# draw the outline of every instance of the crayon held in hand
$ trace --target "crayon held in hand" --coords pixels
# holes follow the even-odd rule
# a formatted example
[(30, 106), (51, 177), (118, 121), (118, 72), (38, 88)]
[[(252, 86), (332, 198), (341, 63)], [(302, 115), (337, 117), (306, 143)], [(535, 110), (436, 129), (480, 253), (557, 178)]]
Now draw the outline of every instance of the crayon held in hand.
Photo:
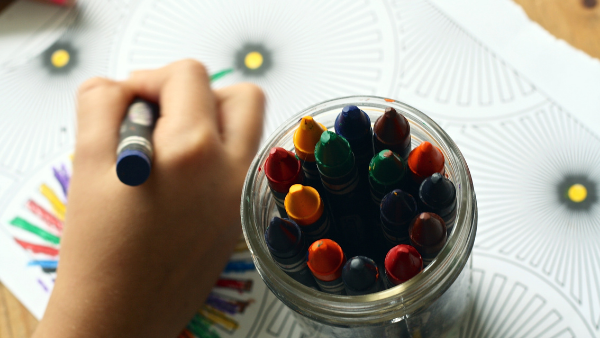
[(373, 141), (374, 153), (376, 154), (385, 149), (391, 150), (406, 160), (411, 149), (411, 142), (410, 125), (406, 118), (391, 107), (385, 109), (384, 114), (377, 119), (374, 125), (373, 132)]
[(336, 134), (344, 137), (348, 142), (354, 155), (358, 173), (363, 177), (367, 175), (370, 160), (373, 156), (372, 137), (373, 133), (369, 116), (363, 111), (356, 106), (352, 105), (348, 105), (343, 108), (341, 113), (337, 117), (335, 121), (334, 127)]
[(334, 241), (327, 239), (321, 239), (313, 243), (308, 250), (308, 265), (319, 286), (322, 291), (333, 294), (345, 294), (344, 284), (342, 278), (342, 270), (346, 260), (344, 253), (339, 245)]
[(447, 238), (446, 226), (442, 218), (438, 214), (427, 212), (422, 212), (412, 223), (409, 228), (409, 236), (411, 244), (420, 254), (423, 260), (424, 267), (430, 264), (446, 244)]
[(407, 281), (419, 273), (423, 268), (423, 264), (422, 257), (416, 249), (409, 245), (401, 244), (391, 248), (386, 256), (384, 264), (385, 270), (385, 280), (387, 288), (393, 287)]
[(129, 107), (126, 115), (121, 125), (119, 143), (117, 149), (117, 160), (116, 169), (117, 175), (120, 181), (127, 185), (136, 186), (143, 184), (150, 175), (153, 155), (152, 135), (159, 113), (158, 106), (137, 97)]
[(299, 225), (307, 243), (311, 243), (322, 238), (330, 238), (332, 234), (332, 228), (330, 225), (330, 220), (328, 214), (325, 210), (324, 202), (315, 188), (298, 184), (291, 186), (288, 193), (284, 202), (288, 217)]
[(304, 177), (302, 167), (300, 162), (293, 153), (277, 146), (271, 149), (271, 150), (264, 166), (265, 174), (269, 184), (270, 189), (273, 195), (281, 217), (287, 217), (284, 202), (290, 187), (295, 184), (302, 184)]
[(296, 154), (301, 162), (305, 177), (305, 185), (308, 185), (316, 189), (321, 192), (323, 191), (322, 185), (315, 158), (315, 147), (322, 133), (328, 129), (325, 126), (317, 122), (310, 116), (304, 116), (301, 120), (298, 127), (294, 133), (293, 140)]
[(363, 295), (378, 292), (382, 290), (381, 280), (378, 268), (375, 262), (370, 258), (362, 256), (355, 256), (345, 263), (342, 273), (342, 277), (347, 295)]
[(438, 173), (434, 173), (432, 176), (424, 180), (421, 185), (419, 191), (419, 202), (423, 210), (438, 214), (445, 222), (448, 234), (449, 234), (454, 226), (456, 218), (456, 190), (453, 182)]
[(276, 263), (284, 272), (297, 281), (306, 286), (319, 289), (308, 267), (306, 258), (307, 254), (307, 245), (301, 231), (299, 226), (294, 222), (286, 218), (273, 217), (265, 233), (265, 240), (270, 253)]

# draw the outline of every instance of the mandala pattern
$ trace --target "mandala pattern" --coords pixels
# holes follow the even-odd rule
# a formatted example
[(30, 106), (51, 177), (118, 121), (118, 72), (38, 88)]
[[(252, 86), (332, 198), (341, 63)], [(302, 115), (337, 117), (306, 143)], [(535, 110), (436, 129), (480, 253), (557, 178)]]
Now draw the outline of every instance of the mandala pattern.
[[(211, 4), (204, 2), (171, 2), (156, 0), (138, 4), (126, 30), (117, 61), (119, 76), (125, 76), (133, 69), (158, 67), (180, 58), (194, 58), (203, 61), (212, 73), (225, 69), (235, 68), (234, 72), (218, 82), (219, 86), (247, 80), (259, 85), (266, 91), (268, 106), (265, 135), (269, 134), (290, 115), (312, 104), (331, 98), (359, 93), (384, 95), (388, 93), (392, 79), (390, 65), (394, 64), (390, 47), (395, 44), (389, 19), (384, 7), (364, 1), (338, 1), (330, 3), (307, 1), (282, 3), (265, 1), (253, 1), (223, 2)], [(299, 16), (298, 13), (311, 13), (311, 16)]]
[(479, 209), (479, 222), (476, 249), (513, 259), (529, 269), (534, 270), (559, 288), (563, 295), (579, 306), (581, 311), (597, 330), (600, 323), (600, 252), (598, 244), (600, 236), (600, 207), (596, 194), (600, 173), (600, 140), (570, 116), (554, 105), (550, 104), (521, 117), (494, 124), (487, 124), (464, 128), (455, 138), (469, 164), (476, 189)]

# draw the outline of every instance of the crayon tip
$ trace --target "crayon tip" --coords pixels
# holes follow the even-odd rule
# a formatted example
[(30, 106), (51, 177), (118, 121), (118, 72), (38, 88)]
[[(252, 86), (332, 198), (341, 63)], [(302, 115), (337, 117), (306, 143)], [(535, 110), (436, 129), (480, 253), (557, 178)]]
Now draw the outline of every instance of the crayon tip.
[(310, 116), (306, 116), (301, 119), (299, 126), (294, 133), (293, 142), (295, 147), (296, 153), (301, 160), (313, 162), (315, 161), (314, 154), (316, 145), (319, 140), (322, 133), (327, 130), (322, 124), (318, 123)]
[(327, 239), (322, 239), (314, 242), (308, 249), (308, 266), (315, 276), (321, 280), (326, 281), (332, 281), (338, 279), (341, 275), (343, 266), (345, 262), (344, 254), (340, 246), (334, 241)]
[(334, 126), (335, 132), (345, 138), (350, 142), (361, 139), (366, 133), (370, 137), (371, 124), (369, 116), (363, 111), (356, 106), (352, 105), (348, 105), (343, 108), (341, 113), (336, 118)]
[(390, 145), (400, 145), (403, 150), (410, 142), (410, 125), (406, 118), (391, 107), (386, 107), (384, 114), (377, 119), (374, 125), (373, 130), (376, 137), (380, 142)]
[(275, 147), (270, 150), (270, 153), (265, 163), (265, 173), (270, 182), (284, 183), (296, 179), (301, 174), (302, 170), (299, 160), (295, 157), (293, 153), (280, 147)]
[(266, 243), (271, 252), (276, 255), (282, 257), (294, 255), (302, 244), (301, 231), (298, 225), (292, 221), (284, 218), (277, 217), (273, 217), (265, 233), (265, 237)]
[(442, 218), (436, 214), (428, 212), (423, 212), (415, 219), (409, 228), (409, 235), (411, 242), (413, 242), (415, 247), (423, 254), (424, 253), (419, 250), (421, 247), (426, 249), (431, 248), (431, 249), (436, 248), (435, 253), (436, 255), (439, 250), (441, 250), (447, 239), (446, 225)]
[(391, 281), (396, 285), (400, 284), (410, 279), (419, 273), (423, 267), (422, 257), (416, 249), (409, 245), (401, 244), (392, 248), (386, 255), (384, 264), (388, 278)]
[(324, 205), (318, 192), (313, 188), (309, 186), (304, 186), (300, 184), (296, 184), (291, 186), (287, 195), (284, 201), (284, 205), (287, 213), (290, 218), (291, 219), (300, 225), (309, 225), (314, 223), (320, 218), (324, 211)]
[(326, 176), (335, 177), (343, 176), (344, 175), (351, 171), (354, 166), (354, 156), (347, 140), (342, 136), (330, 131), (324, 131), (321, 136), (320, 139), (315, 148), (315, 156), (320, 172)]
[(381, 217), (391, 223), (403, 223), (411, 220), (416, 216), (417, 210), (416, 202), (411, 195), (399, 189), (395, 189), (383, 197), (380, 207), (381, 213)]
[(415, 176), (420, 179), (419, 184), (425, 178), (432, 175), (437, 172), (442, 173), (444, 172), (444, 157), (440, 150), (427, 141), (424, 141), (417, 147), (410, 152), (408, 159), (408, 167)]
[(454, 184), (448, 179), (439, 173), (434, 173), (432, 176), (424, 180), (421, 185), (419, 191), (419, 197), (427, 206), (439, 209), (448, 208), (446, 207), (452, 206), (456, 197), (456, 192)]
[(368, 289), (372, 287), (379, 277), (379, 274), (377, 266), (374, 261), (369, 258), (362, 256), (355, 256), (346, 262), (343, 269), (342, 276), (344, 283), (353, 290), (360, 291)]
[(400, 182), (404, 176), (405, 170), (405, 162), (396, 154), (391, 151), (386, 149), (379, 152), (371, 161), (369, 167), (369, 175), (372, 180), (381, 185), (390, 185)]
[(138, 186), (145, 182), (149, 177), (151, 170), (151, 163), (149, 158), (143, 152), (136, 150), (128, 150), (121, 151), (117, 159), (116, 168), (117, 175), (120, 181), (129, 186)]

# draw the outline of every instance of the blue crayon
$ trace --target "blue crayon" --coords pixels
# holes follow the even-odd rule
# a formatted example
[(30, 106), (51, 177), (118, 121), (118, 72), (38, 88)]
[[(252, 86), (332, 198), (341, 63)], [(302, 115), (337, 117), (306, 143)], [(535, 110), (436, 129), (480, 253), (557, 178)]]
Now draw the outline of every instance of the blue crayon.
[(352, 105), (348, 105), (343, 108), (341, 113), (336, 118), (334, 126), (335, 132), (339, 135), (344, 137), (348, 142), (355, 157), (356, 166), (361, 177), (366, 177), (368, 172), (369, 164), (374, 155), (372, 142), (373, 132), (369, 116), (363, 111), (356, 106)]
[(423, 181), (419, 189), (419, 201), (420, 205), (423, 210), (437, 214), (444, 220), (448, 234), (450, 234), (454, 226), (456, 219), (456, 190), (454, 184), (448, 179), (439, 173), (434, 173), (433, 175)]
[(273, 217), (265, 233), (265, 241), (273, 259), (280, 268), (291, 277), (302, 284), (309, 287), (319, 290), (318, 286), (307, 265), (307, 246), (299, 226), (294, 222), (285, 218)]
[(117, 157), (116, 170), (119, 180), (125, 184), (131, 186), (137, 186), (143, 184), (150, 175), (153, 155), (152, 135), (159, 113), (158, 106), (141, 99), (137, 98), (133, 102), (129, 107), (126, 115), (121, 124), (119, 142), (117, 149)]
[(379, 270), (376, 264), (372, 259), (362, 256), (356, 256), (347, 261), (342, 272), (342, 277), (347, 295), (363, 295), (378, 292), (383, 290), (382, 278), (380, 278)]
[(380, 217), (382, 229), (386, 244), (386, 251), (397, 245), (410, 243), (408, 230), (411, 223), (416, 216), (418, 211), (416, 202), (413, 196), (399, 189), (396, 189), (385, 195), (382, 200), (380, 208)]

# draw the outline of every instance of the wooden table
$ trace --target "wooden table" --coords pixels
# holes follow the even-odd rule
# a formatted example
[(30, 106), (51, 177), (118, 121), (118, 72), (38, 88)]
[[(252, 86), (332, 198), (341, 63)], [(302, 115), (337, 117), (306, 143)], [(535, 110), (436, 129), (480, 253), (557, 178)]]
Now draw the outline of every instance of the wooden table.
[[(568, 42), (573, 46), (582, 50), (594, 57), (600, 58), (600, 5), (596, 4), (599, 0), (513, 0), (522, 6), (531, 19), (537, 22), (555, 36)], [(4, 286), (0, 283), (0, 338), (18, 338), (29, 337), (33, 332), (38, 322)], [(0, 11), (7, 5), (0, 0)]]

